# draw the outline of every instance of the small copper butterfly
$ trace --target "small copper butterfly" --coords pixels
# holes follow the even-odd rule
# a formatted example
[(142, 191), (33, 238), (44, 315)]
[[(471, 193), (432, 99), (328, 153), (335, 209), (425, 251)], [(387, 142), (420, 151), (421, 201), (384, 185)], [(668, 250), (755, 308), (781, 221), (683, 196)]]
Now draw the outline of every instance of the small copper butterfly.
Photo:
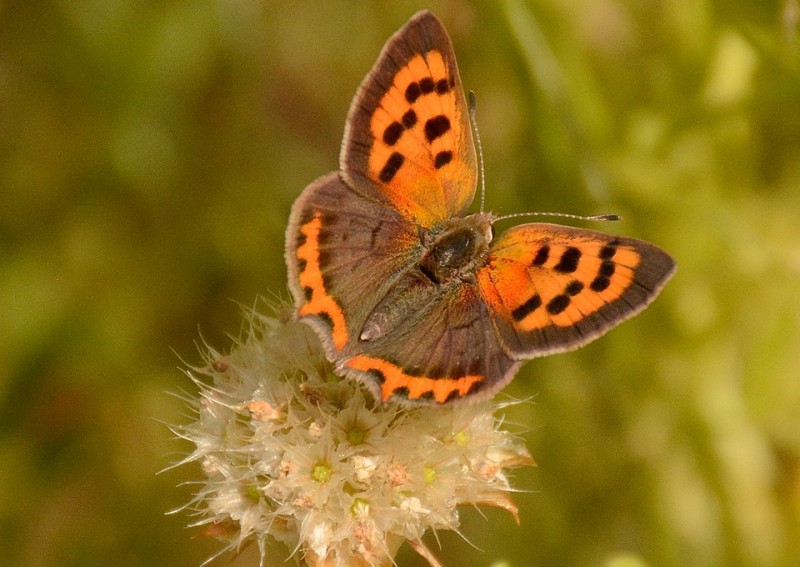
[(373, 68), (358, 89), (348, 114), (340, 157), (340, 169), (316, 180), (304, 190), (292, 207), (286, 238), (288, 280), (299, 318), (309, 323), (322, 339), (327, 355), (339, 372), (362, 381), (381, 401), (443, 403), (488, 398), (511, 380), (523, 360), (574, 349), (597, 338), (650, 303), (673, 273), (676, 265), (666, 252), (647, 242), (584, 229), (543, 223), (530, 223), (514, 227), (493, 241), (492, 223), (498, 218), (483, 211), (463, 216), (474, 198), (478, 169), (468, 110), (451, 42), (441, 22), (428, 11), (418, 13), (387, 41)]

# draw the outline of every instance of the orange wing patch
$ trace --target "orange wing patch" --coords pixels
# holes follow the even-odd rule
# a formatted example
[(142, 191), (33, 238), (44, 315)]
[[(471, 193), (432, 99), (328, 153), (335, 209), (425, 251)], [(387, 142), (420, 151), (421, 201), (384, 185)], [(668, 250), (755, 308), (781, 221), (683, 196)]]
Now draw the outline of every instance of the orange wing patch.
[(621, 245), (609, 236), (601, 240), (547, 239), (534, 242), (524, 240), (526, 226), (510, 231), (512, 243), (506, 246), (500, 245), (499, 252), (478, 274), (479, 287), (487, 303), (520, 331), (529, 332), (551, 325), (559, 327), (571, 327), (609, 304), (620, 300), (624, 294), (635, 282), (635, 272), (642, 259), (640, 254), (634, 247)]
[(357, 355), (346, 361), (345, 365), (349, 368), (378, 376), (381, 389), (381, 400), (385, 402), (394, 395), (403, 392), (403, 396), (411, 400), (419, 400), (430, 395), (437, 403), (442, 404), (450, 400), (454, 397), (462, 398), (469, 394), (476, 385), (484, 382), (484, 376), (476, 374), (455, 378), (436, 378), (413, 376), (405, 373), (399, 366), (379, 358), (363, 355)]
[(299, 308), (297, 313), (301, 316), (313, 315), (328, 320), (331, 326), (332, 343), (339, 352), (346, 346), (349, 338), (345, 316), (340, 306), (326, 290), (320, 259), (320, 235), (322, 228), (322, 221), (320, 213), (316, 213), (311, 219), (300, 226), (299, 230), (304, 239), (303, 244), (297, 247), (296, 256), (302, 268), (299, 272), (298, 277), (301, 288), (306, 291), (306, 300)]
[(472, 163), (465, 159), (465, 153), (472, 150), (471, 134), (465, 130), (464, 102), (461, 88), (440, 51), (431, 50), (426, 53), (413, 56), (397, 72), (390, 87), (383, 95), (370, 120), (370, 129), (373, 142), (369, 155), (367, 168), (370, 178), (379, 183), (395, 207), (405, 216), (426, 227), (463, 210), (470, 203), (474, 193), (475, 180)]

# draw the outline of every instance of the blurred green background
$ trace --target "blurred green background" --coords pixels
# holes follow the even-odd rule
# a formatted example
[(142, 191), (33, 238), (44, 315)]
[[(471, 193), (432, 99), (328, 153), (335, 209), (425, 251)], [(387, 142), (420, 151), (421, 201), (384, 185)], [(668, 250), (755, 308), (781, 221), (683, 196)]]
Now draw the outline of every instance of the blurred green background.
[[(487, 207), (497, 213), (550, 210), (588, 214), (619, 212), (625, 221), (598, 228), (656, 242), (677, 257), (679, 270), (658, 301), (640, 316), (580, 351), (530, 362), (501, 397), (532, 398), (508, 413), (510, 426), (524, 435), (539, 467), (515, 474), (521, 526), (499, 511), (463, 511), (463, 535), (439, 534), (445, 566), (527, 565), (799, 565), (800, 559), (800, 8), (797, 1), (508, 0), (501, 2), (310, 2), (67, 0), (50, 2), (0, 1), (0, 565), (197, 565), (220, 546), (184, 527), (192, 518), (163, 513), (186, 502), (201, 471), (195, 464), (155, 475), (192, 448), (174, 438), (163, 423), (185, 423), (184, 403), (167, 393), (195, 389), (179, 369), (198, 360), (199, 337), (224, 351), (243, 325), (239, 302), (251, 306), (259, 294), (287, 298), (282, 238), (290, 205), (306, 184), (335, 167), (349, 101), (389, 35), (419, 8), (429, 7), (445, 22), (455, 44), (465, 88), (475, 90), (487, 173)], [(397, 560), (404, 567), (424, 564), (406, 549)]]

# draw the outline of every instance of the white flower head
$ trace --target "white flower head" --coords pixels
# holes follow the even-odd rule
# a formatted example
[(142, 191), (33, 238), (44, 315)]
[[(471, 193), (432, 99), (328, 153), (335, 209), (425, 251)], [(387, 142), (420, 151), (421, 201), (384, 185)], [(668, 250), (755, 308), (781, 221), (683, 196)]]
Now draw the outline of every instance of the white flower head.
[(426, 555), (420, 539), (427, 530), (458, 529), (458, 506), (463, 504), (500, 506), (516, 517), (516, 507), (508, 495), (510, 489), (504, 470), (510, 467), (534, 464), (524, 446), (508, 432), (500, 429), (491, 401), (445, 408), (407, 407), (377, 403), (358, 383), (334, 375), (312, 330), (288, 317), (264, 316), (252, 311), (247, 334), (226, 357), (209, 348), (206, 365), (189, 374), (200, 387), (200, 399), (193, 402), (198, 418), (175, 431), (197, 447), (185, 460), (200, 462), (205, 477), (189, 507), (201, 517), (197, 524), (206, 526), (206, 533), (224, 540), (233, 550), (253, 539), (263, 554), (269, 538), (283, 542), (309, 566), (388, 566), (404, 540)]

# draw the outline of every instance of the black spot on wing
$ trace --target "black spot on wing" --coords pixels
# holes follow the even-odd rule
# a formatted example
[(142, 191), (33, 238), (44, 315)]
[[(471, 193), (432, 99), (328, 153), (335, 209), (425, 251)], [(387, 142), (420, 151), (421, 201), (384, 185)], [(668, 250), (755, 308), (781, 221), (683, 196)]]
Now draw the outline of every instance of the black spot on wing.
[(402, 124), (404, 128), (409, 129), (413, 128), (417, 122), (417, 116), (414, 110), (410, 109), (403, 115), (402, 119)]
[(404, 128), (403, 124), (395, 121), (388, 126), (384, 131), (383, 136), (383, 140), (386, 145), (390, 146), (394, 146), (403, 134)]
[(582, 255), (581, 251), (577, 248), (573, 247), (568, 247), (562, 255), (558, 263), (554, 268), (557, 271), (563, 273), (572, 273), (576, 271), (578, 266), (578, 263)]
[(431, 143), (435, 140), (443, 135), (450, 130), (451, 126), (449, 118), (443, 115), (438, 115), (426, 121), (424, 129), (426, 138), (429, 143)]
[(542, 302), (541, 297), (537, 294), (535, 294), (521, 305), (513, 310), (511, 314), (514, 320), (518, 322), (522, 320), (541, 306)]
[(597, 275), (590, 284), (590, 289), (596, 292), (601, 292), (608, 288), (610, 284), (610, 278), (602, 275)]
[(584, 289), (584, 284), (577, 280), (574, 280), (568, 284), (565, 290), (569, 296), (574, 296), (580, 293)]
[(452, 161), (452, 152), (448, 150), (449, 151), (441, 151), (436, 155), (434, 164), (436, 169), (439, 169)]
[(429, 94), (435, 90), (435, 84), (432, 78), (427, 77), (419, 80), (419, 86), (422, 94)]
[(547, 305), (547, 310), (549, 314), (556, 315), (562, 313), (569, 305), (571, 301), (569, 296), (565, 294), (561, 294), (554, 297)]
[(374, 369), (368, 369), (367, 374), (374, 379), (375, 379), (378, 384), (381, 385), (385, 382), (385, 375), (380, 370)]
[(409, 391), (407, 387), (406, 386), (402, 386), (402, 387), (395, 388), (392, 393), (394, 395), (403, 398), (408, 399), (409, 395)]
[(408, 103), (412, 104), (421, 96), (422, 92), (419, 83), (415, 82), (411, 82), (407, 87), (405, 93), (405, 98)]
[(389, 183), (394, 177), (402, 166), (405, 160), (404, 156), (398, 152), (393, 152), (379, 173), (379, 179), (385, 183)]
[(615, 271), (615, 265), (613, 261), (609, 260), (604, 260), (601, 264), (599, 271), (599, 275), (609, 277), (613, 275)]
[(616, 253), (617, 248), (619, 244), (619, 241), (615, 240), (610, 242), (602, 248), (599, 255), (601, 259), (605, 260), (613, 258)]
[(550, 248), (548, 245), (543, 245), (538, 251), (532, 262), (532, 266), (541, 266), (545, 264), (549, 258)]
[(601, 292), (608, 288), (611, 282), (611, 277), (615, 273), (616, 265), (612, 260), (608, 259), (615, 253), (616, 249), (610, 250), (606, 250), (610, 247), (606, 246), (601, 253), (601, 258), (605, 252), (606, 259), (604, 259), (599, 269), (598, 275), (594, 278), (590, 284), (590, 289), (596, 292)]

